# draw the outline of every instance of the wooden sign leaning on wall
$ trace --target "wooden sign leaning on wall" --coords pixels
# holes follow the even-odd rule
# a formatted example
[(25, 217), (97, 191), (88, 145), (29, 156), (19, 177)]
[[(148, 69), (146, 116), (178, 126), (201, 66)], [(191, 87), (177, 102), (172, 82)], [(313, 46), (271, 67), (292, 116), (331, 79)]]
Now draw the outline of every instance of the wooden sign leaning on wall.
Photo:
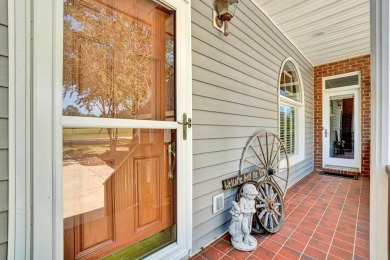
[(266, 169), (262, 168), (255, 171), (249, 172), (245, 174), (240, 175), (236, 177), (230, 178), (222, 181), (223, 189), (225, 190), (239, 186), (251, 180), (254, 180), (258, 178), (262, 177), (267, 174)]

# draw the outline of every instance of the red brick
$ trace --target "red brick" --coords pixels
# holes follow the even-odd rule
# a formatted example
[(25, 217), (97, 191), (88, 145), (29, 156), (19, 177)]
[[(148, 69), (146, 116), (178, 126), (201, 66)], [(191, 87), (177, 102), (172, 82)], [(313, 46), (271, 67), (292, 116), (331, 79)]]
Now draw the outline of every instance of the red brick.
[[(370, 163), (370, 132), (371, 128), (370, 111), (370, 64), (371, 58), (369, 54), (356, 57), (321, 65), (314, 67), (314, 120), (315, 124), (314, 129), (314, 152), (315, 156), (314, 165), (315, 169), (322, 169), (322, 78), (325, 77), (355, 71), (360, 71), (362, 79), (361, 93), (362, 107), (361, 119), (362, 129), (361, 149), (362, 157), (361, 168), (362, 169), (361, 174), (365, 175), (369, 175)], [(344, 172), (348, 174), (357, 174), (353, 172)]]

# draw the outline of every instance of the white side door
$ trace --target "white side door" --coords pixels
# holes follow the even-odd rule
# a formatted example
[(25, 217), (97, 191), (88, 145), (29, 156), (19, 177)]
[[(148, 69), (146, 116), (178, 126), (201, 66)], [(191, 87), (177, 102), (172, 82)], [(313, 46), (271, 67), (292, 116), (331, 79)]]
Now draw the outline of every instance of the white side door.
[(344, 90), (341, 88), (334, 90), (325, 90), (323, 97), (323, 167), (328, 168), (354, 168), (360, 170), (361, 164), (360, 138), (361, 134), (360, 113), (360, 99), (359, 88)]

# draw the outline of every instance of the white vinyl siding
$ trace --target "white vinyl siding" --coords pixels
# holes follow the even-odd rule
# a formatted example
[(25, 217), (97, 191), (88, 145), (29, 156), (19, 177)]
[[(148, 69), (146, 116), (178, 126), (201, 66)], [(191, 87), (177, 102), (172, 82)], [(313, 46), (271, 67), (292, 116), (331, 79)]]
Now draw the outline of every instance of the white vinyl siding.
[[(303, 139), (305, 146), (303, 160), (291, 167), (289, 187), (313, 170), (313, 149), (314, 145), (313, 132), (313, 67), (304, 57), (256, 6), (251, 0), (243, 0), (239, 2), (235, 15), (229, 24), (230, 35), (226, 37), (213, 26), (211, 13), (214, 8), (215, 0), (192, 0), (192, 29), (193, 121), (193, 253), (197, 251), (228, 230), (231, 217), (229, 212), (236, 193), (236, 189), (222, 190), (222, 180), (237, 176), (243, 150), (249, 138), (260, 131), (279, 132), (279, 123), (278, 82), (281, 65), (287, 56), (294, 58), (299, 65), (304, 86), (304, 121), (305, 135)], [(224, 192), (224, 209), (216, 214), (212, 214), (212, 197)]]
[(8, 191), (9, 180), (8, 171), (8, 97), (8, 88), (9, 84), (8, 79), (9, 78), (8, 71), (8, 26), (7, 1), (3, 0), (0, 0), (0, 259), (7, 259), (8, 227), (8, 200), (9, 196)]

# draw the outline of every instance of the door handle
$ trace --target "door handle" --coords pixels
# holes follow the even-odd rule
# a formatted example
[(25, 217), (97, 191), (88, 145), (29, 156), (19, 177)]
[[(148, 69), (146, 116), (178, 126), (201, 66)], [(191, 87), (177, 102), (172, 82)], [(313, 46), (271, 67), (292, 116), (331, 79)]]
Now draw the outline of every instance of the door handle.
[(325, 138), (327, 138), (327, 129), (325, 129)]
[(168, 180), (170, 181), (174, 180), (174, 174), (176, 163), (176, 156), (175, 147), (174, 143), (170, 143), (168, 146), (168, 156), (172, 156), (173, 160), (171, 162), (171, 157), (169, 157), (169, 163)]

